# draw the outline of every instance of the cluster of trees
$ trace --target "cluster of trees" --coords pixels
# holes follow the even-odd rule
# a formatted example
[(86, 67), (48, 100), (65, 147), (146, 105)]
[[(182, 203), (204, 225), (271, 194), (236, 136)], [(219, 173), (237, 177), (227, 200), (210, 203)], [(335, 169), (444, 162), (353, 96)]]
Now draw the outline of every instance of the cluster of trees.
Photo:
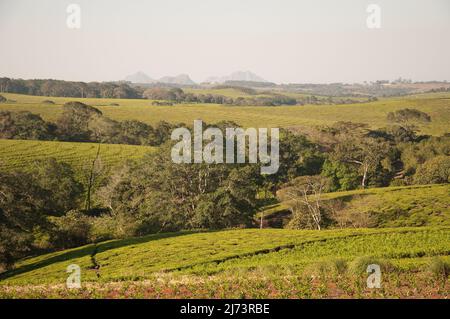
[(141, 90), (130, 86), (126, 83), (100, 82), (92, 82), (88, 83), (82, 82), (76, 82), (48, 79), (35, 79), (29, 80), (4, 78), (0, 78), (0, 92), (4, 92), (45, 96), (54, 96), (86, 98), (141, 98), (142, 94)]
[[(325, 148), (325, 160), (319, 170), (320, 174), (303, 174), (289, 179), (287, 183), (278, 187), (277, 196), (279, 200), (289, 201), (292, 217), (286, 227), (321, 229), (321, 227), (331, 226), (343, 221), (339, 213), (344, 203), (331, 201), (321, 202), (321, 195), (326, 192), (370, 187), (399, 186), (418, 184), (429, 184), (450, 183), (450, 135), (435, 137), (418, 135), (411, 123), (413, 119), (417, 121), (430, 121), (429, 116), (416, 110), (404, 109), (388, 115), (396, 124), (383, 129), (373, 130), (368, 129), (366, 125), (348, 122), (339, 122), (330, 127), (323, 128), (317, 140), (322, 141), (321, 146)], [(365, 216), (355, 216), (355, 220), (346, 220), (345, 224), (349, 223), (358, 227), (366, 227), (370, 226), (370, 221), (360, 219)]]
[(82, 185), (75, 179), (73, 170), (69, 165), (52, 160), (36, 162), (28, 171), (0, 172), (0, 264), (7, 268), (18, 258), (36, 250), (49, 248), (47, 243), (51, 242), (55, 245), (51, 248), (64, 247), (67, 242), (62, 238), (64, 234), (58, 231), (50, 219), (64, 216), (66, 212), (77, 207), (79, 197), (82, 193)]
[(128, 120), (120, 122), (116, 121), (104, 116), (101, 111), (91, 106), (78, 102), (69, 102), (64, 104), (62, 113), (58, 118), (55, 123), (45, 121), (38, 115), (26, 111), (18, 112), (0, 111), (0, 138), (15, 139), (57, 140), (64, 141), (109, 143), (116, 144), (149, 145), (155, 146), (163, 143), (170, 138), (171, 131), (175, 126), (172, 124), (162, 121), (154, 127), (142, 122), (135, 120)]
[[(153, 87), (146, 89), (143, 93), (143, 97), (148, 99), (169, 101), (179, 103), (207, 103), (222, 104), (242, 106), (251, 105), (269, 106), (288, 105), (293, 105), (297, 104), (297, 99), (278, 94), (272, 94), (269, 96), (262, 96), (247, 98), (241, 97), (233, 98), (215, 94), (200, 94), (186, 93), (180, 88), (171, 88)], [(244, 88), (241, 88), (245, 91), (248, 91)]]

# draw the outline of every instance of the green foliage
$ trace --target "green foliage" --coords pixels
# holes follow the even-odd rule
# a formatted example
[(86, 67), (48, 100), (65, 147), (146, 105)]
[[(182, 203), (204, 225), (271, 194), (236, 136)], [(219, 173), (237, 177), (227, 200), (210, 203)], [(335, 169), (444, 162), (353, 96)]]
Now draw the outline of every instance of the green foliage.
[(71, 211), (61, 217), (51, 218), (50, 219), (54, 226), (54, 228), (52, 231), (52, 237), (51, 242), (54, 247), (61, 248), (65, 249), (75, 247), (87, 244), (91, 236), (91, 224), (88, 217), (81, 212), (77, 211)]
[(414, 182), (418, 184), (431, 184), (446, 183), (450, 183), (450, 156), (441, 155), (430, 159), (420, 166), (419, 166), (415, 175), (414, 176)]
[(450, 274), (450, 264), (446, 262), (441, 258), (437, 257), (433, 257), (430, 261), (428, 265), (428, 269), (430, 273), (434, 276), (438, 278), (447, 278)]
[(359, 275), (367, 273), (367, 269), (369, 265), (375, 264), (380, 266), (382, 272), (386, 272), (393, 269), (393, 268), (392, 264), (388, 261), (376, 257), (368, 256), (360, 256), (362, 257), (358, 257), (351, 262), (349, 266), (349, 271), (354, 274)]
[(409, 143), (399, 144), (399, 148), (401, 152), (401, 160), (403, 164), (406, 175), (413, 175), (419, 166), (429, 160), (436, 156), (443, 155), (449, 156), (450, 152), (450, 136), (443, 136), (441, 137), (433, 137), (421, 140), (417, 143)]
[(341, 258), (337, 258), (332, 260), (334, 270), (339, 274), (343, 274), (346, 273), (347, 269), (348, 269), (348, 265), (346, 260)]
[(33, 176), (35, 184), (44, 190), (49, 198), (44, 208), (48, 214), (60, 215), (70, 210), (78, 207), (78, 200), (83, 191), (82, 185), (76, 181), (74, 171), (69, 164), (57, 162), (56, 158), (48, 158), (34, 161), (30, 166), (29, 172)]
[(113, 212), (132, 220), (140, 226), (136, 233), (126, 235), (147, 234), (152, 232), (199, 228), (221, 228), (249, 224), (254, 211), (257, 186), (258, 166), (215, 164), (176, 164), (172, 162), (170, 154), (172, 145), (167, 144), (158, 152), (151, 154), (123, 171), (119, 171), (111, 177), (109, 183), (99, 191), (101, 199), (106, 206), (111, 208)]
[(358, 173), (350, 166), (340, 162), (336, 161), (332, 161), (327, 159), (324, 163), (322, 171), (322, 175), (326, 177), (330, 178), (331, 183), (330, 188), (331, 191), (344, 190), (350, 190), (358, 187), (360, 178)]
[(54, 128), (51, 124), (47, 123), (38, 115), (26, 111), (16, 112), (0, 111), (0, 138), (17, 139), (33, 139), (48, 140), (53, 138), (53, 132)]
[(78, 101), (71, 102), (68, 102), (63, 105), (63, 112), (57, 121), (58, 133), (62, 138), (63, 140), (72, 141), (88, 141), (94, 133), (90, 130), (90, 122), (95, 120), (102, 116), (102, 112), (99, 110), (93, 107)]
[(407, 124), (407, 123), (416, 121), (419, 122), (430, 122), (431, 118), (427, 113), (419, 111), (420, 110), (415, 109), (405, 108), (406, 109), (396, 110), (398, 111), (388, 113), (387, 117), (388, 121), (403, 124)]
[(0, 262), (6, 267), (9, 267), (15, 259), (22, 257), (31, 250), (31, 244), (33, 240), (33, 229), (37, 226), (46, 224), (45, 216), (43, 212), (48, 199), (44, 190), (37, 185), (30, 174), (14, 172), (10, 173), (0, 172), (0, 249), (3, 253), (0, 258)]

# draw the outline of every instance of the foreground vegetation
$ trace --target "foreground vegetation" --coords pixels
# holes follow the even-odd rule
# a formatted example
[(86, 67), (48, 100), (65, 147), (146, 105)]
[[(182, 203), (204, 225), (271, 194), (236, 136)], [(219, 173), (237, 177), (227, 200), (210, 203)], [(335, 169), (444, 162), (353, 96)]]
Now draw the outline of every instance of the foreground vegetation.
[[(105, 242), (23, 260), (17, 264), (15, 269), (2, 275), (0, 285), (0, 297), (135, 297), (172, 298), (174, 297), (201, 298), (211, 297), (250, 298), (373, 297), (446, 297), (448, 293), (448, 271), (450, 247), (450, 227), (422, 227), (418, 228), (330, 230), (325, 231), (273, 230), (233, 230), (217, 232), (183, 233), (167, 233), (116, 241)], [(69, 264), (77, 264), (82, 268), (82, 290), (69, 290), (64, 287), (67, 276), (66, 269)], [(368, 264), (380, 264), (382, 272), (382, 289), (367, 289), (366, 284), (366, 269)]]

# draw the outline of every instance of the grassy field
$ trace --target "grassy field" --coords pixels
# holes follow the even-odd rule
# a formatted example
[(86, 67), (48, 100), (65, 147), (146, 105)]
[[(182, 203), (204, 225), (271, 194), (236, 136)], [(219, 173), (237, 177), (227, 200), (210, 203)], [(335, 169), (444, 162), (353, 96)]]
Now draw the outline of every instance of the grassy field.
[[(450, 226), (450, 184), (442, 185), (417, 185), (397, 187), (389, 187), (364, 189), (327, 193), (322, 196), (324, 203), (331, 200), (341, 200), (344, 206), (340, 208), (339, 213), (349, 215), (368, 215), (372, 220), (373, 226), (380, 227), (430, 226)], [(274, 218), (289, 208), (289, 201), (268, 206), (261, 211), (266, 218)], [(259, 218), (261, 212), (255, 217)]]
[[(81, 168), (89, 161), (95, 158), (99, 144), (91, 143), (63, 142), (49, 141), (17, 140), (10, 140), (0, 139), (0, 169), (5, 170), (20, 169), (25, 168), (31, 164), (36, 160), (53, 157), (59, 161), (66, 162), (76, 169)], [(152, 147), (128, 145), (108, 144), (101, 144), (99, 155), (104, 166), (113, 166), (121, 163), (128, 159), (134, 159), (139, 158), (153, 149)]]
[[(337, 121), (350, 121), (366, 123), (373, 128), (387, 126), (386, 114), (389, 112), (408, 107), (417, 109), (428, 113), (432, 119), (431, 123), (420, 126), (421, 131), (428, 134), (439, 135), (447, 133), (450, 121), (450, 93), (442, 93), (418, 95), (385, 99), (369, 103), (361, 103), (346, 105), (313, 105), (268, 107), (246, 106), (242, 107), (208, 104), (183, 104), (172, 106), (151, 106), (152, 101), (141, 99), (103, 99), (46, 97), (3, 93), (5, 97), (16, 102), (0, 104), (0, 110), (21, 111), (25, 110), (40, 114), (44, 119), (54, 121), (60, 113), (62, 104), (68, 101), (78, 100), (98, 108), (107, 116), (117, 120), (135, 119), (143, 121), (149, 124), (154, 124), (161, 120), (176, 123), (184, 122), (191, 125), (194, 119), (201, 119), (211, 124), (223, 120), (232, 120), (245, 127), (285, 127), (325, 125), (329, 125)], [(41, 102), (48, 99), (54, 101), (55, 105), (44, 104)], [(111, 106), (115, 102), (120, 106)]]
[[(72, 295), (76, 297), (139, 297), (141, 293), (146, 297), (220, 297), (220, 292), (229, 297), (315, 297), (317, 293), (327, 296), (363, 296), (368, 293), (362, 285), (365, 281), (364, 275), (367, 264), (376, 263), (382, 267), (385, 281), (383, 290), (377, 291), (387, 297), (413, 291), (412, 287), (420, 288), (420, 295), (431, 293), (440, 298), (448, 295), (448, 279), (434, 281), (431, 275), (426, 282), (409, 282), (408, 290), (402, 285), (403, 281), (413, 280), (408, 276), (415, 272), (415, 280), (426, 274), (430, 263), (438, 256), (442, 262), (450, 261), (450, 227), (421, 227), (417, 228), (353, 229), (316, 231), (298, 230), (252, 229), (194, 233), (188, 232), (159, 234), (138, 238), (105, 242), (23, 260), (18, 263), (15, 270), (2, 275), (0, 283), (0, 296), (42, 296), (47, 297)], [(78, 264), (82, 270), (83, 290), (69, 291), (63, 287), (67, 276), (66, 267), (71, 264)], [(341, 287), (330, 287), (332, 277)]]

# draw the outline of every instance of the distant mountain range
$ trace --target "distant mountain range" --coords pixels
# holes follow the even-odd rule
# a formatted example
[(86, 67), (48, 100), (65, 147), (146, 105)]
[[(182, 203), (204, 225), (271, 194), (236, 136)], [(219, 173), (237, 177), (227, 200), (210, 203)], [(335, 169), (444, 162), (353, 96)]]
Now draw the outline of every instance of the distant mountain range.
[(155, 81), (155, 80), (151, 78), (146, 74), (142, 72), (139, 72), (135, 73), (126, 77), (125, 78), (124, 80), (128, 82), (145, 84), (152, 83), (156, 82)]
[[(138, 72), (133, 74), (126, 77), (125, 80), (126, 81), (138, 84), (142, 84), (163, 83), (181, 85), (195, 85), (196, 83), (186, 74), (182, 74), (175, 76), (165, 76), (158, 79), (154, 79), (150, 77), (146, 74), (142, 72)], [(210, 77), (205, 80), (205, 82), (214, 83), (224, 83), (228, 81), (235, 81), (258, 82), (269, 82), (261, 77), (249, 71), (236, 71), (227, 76), (215, 77)]]
[(268, 81), (257, 75), (249, 71), (236, 71), (227, 76), (217, 77), (209, 77), (209, 78), (205, 80), (205, 82), (214, 83), (223, 83), (229, 81), (237, 81), (258, 82), (268, 82)]
[(142, 72), (138, 72), (128, 76), (124, 79), (126, 81), (138, 84), (142, 84), (163, 83), (171, 84), (186, 85), (195, 85), (196, 83), (186, 74), (182, 74), (175, 76), (166, 76), (159, 79), (154, 79), (150, 77), (146, 74)]

